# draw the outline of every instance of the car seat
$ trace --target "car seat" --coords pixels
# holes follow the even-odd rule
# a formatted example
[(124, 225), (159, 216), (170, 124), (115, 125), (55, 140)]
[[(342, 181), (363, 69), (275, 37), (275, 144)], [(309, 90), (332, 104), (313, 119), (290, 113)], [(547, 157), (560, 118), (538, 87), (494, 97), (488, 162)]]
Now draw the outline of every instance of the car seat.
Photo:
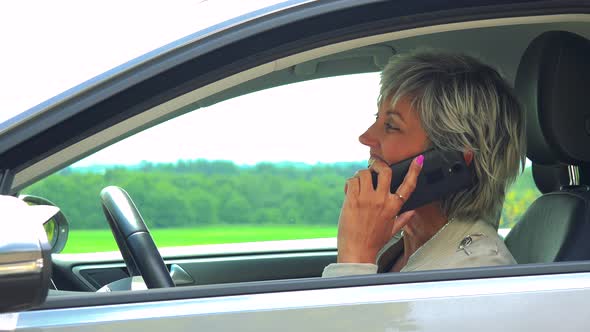
[(516, 78), (516, 91), (526, 111), (527, 131), (527, 156), (534, 164), (557, 167), (550, 176), (562, 178), (565, 169), (568, 173), (568, 183), (557, 186), (555, 181), (562, 182), (558, 179), (553, 178), (553, 184), (542, 186), (551, 190), (540, 197), (528, 208), (520, 220), (506, 237), (505, 243), (518, 263), (544, 263), (558, 261), (590, 260), (590, 242), (587, 238), (590, 234), (590, 187), (579, 182), (579, 172), (590, 160), (590, 111), (589, 107), (590, 85), (590, 41), (580, 36), (566, 31), (553, 31), (543, 33), (532, 41), (522, 56)]

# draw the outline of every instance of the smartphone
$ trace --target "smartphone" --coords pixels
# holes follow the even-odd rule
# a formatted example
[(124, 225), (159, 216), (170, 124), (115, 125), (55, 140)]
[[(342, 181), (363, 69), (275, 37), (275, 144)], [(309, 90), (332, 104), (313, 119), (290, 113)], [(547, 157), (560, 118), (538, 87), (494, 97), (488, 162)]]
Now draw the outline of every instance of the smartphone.
[[(414, 209), (434, 201), (440, 200), (452, 194), (467, 188), (473, 185), (475, 175), (473, 165), (469, 166), (466, 163), (462, 152), (452, 151), (443, 151), (435, 149), (431, 149), (421, 153), (424, 157), (423, 167), (418, 177), (416, 187), (414, 191), (404, 204), (399, 213)], [(415, 156), (390, 166), (392, 170), (392, 179), (390, 187), (391, 193), (395, 193), (403, 181), (408, 171), (410, 165)], [(372, 172), (373, 185), (376, 189), (378, 181), (378, 173)]]

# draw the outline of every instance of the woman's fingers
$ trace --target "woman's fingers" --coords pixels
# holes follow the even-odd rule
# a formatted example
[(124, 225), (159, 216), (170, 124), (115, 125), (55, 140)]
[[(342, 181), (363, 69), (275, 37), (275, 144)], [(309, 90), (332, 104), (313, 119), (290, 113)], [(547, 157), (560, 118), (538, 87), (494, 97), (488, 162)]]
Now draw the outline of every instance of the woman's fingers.
[[(396, 233), (405, 225), (412, 220), (413, 214), (403, 214), (394, 220), (404, 202), (390, 194), (391, 172), (388, 167), (383, 161), (378, 161), (369, 169), (362, 170), (346, 181), (345, 188), (346, 196), (340, 214), (338, 224), (338, 262), (374, 263), (378, 252), (391, 237), (392, 233)], [(421, 168), (422, 159), (417, 158), (412, 164), (402, 184), (398, 189), (402, 195), (409, 197), (415, 186), (416, 180)], [(372, 171), (378, 172), (379, 180), (377, 190), (373, 189)]]
[(355, 174), (355, 175), (347, 180), (345, 186), (345, 192), (346, 196), (358, 196), (360, 192), (360, 187), (359, 178), (357, 174)]
[(401, 207), (409, 198), (415, 190), (417, 182), (418, 176), (422, 168), (424, 160), (424, 156), (420, 155), (414, 159), (409, 168), (408, 172), (404, 178), (403, 182), (398, 188), (395, 193), (392, 194), (393, 198), (398, 201), (397, 206)]
[[(390, 186), (392, 174), (391, 168), (384, 162), (380, 160), (375, 160), (372, 164), (369, 169), (359, 171), (352, 177), (347, 180), (344, 190), (347, 197), (352, 197), (361, 198), (361, 201), (372, 202), (382, 206), (389, 206), (386, 210), (395, 216), (413, 192), (416, 186), (418, 176), (421, 170), (424, 159), (422, 154), (413, 160), (403, 181), (394, 193), (390, 193)], [(374, 190), (371, 171), (378, 173), (378, 186)], [(378, 194), (374, 199), (370, 198), (374, 193)], [(376, 197), (382, 197), (381, 199)]]
[(411, 211), (407, 211), (401, 214), (394, 220), (394, 224), (392, 229), (391, 236), (393, 236), (401, 230), (404, 226), (408, 224), (410, 220), (414, 217), (416, 211), (412, 210)]
[[(379, 194), (384, 195), (390, 193), (390, 188), (392, 175), (392, 171), (390, 167), (384, 162), (380, 160), (374, 160), (370, 168), (378, 174), (377, 188), (375, 189)], [(372, 187), (372, 177), (370, 180), (371, 189)]]
[(372, 178), (371, 171), (368, 169), (365, 169), (358, 171), (357, 174), (360, 180), (360, 191), (362, 195), (362, 193), (366, 193), (368, 194), (374, 190), (372, 184)]

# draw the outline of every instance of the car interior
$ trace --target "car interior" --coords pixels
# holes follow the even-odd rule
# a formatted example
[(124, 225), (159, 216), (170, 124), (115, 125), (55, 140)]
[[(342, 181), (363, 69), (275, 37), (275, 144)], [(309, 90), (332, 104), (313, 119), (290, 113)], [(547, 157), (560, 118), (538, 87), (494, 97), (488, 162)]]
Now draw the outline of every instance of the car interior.
[(588, 150), (579, 143), (588, 134), (587, 117), (584, 107), (585, 88), (590, 72), (590, 68), (586, 62), (587, 57), (590, 53), (590, 41), (580, 36), (566, 31), (551, 31), (542, 34), (532, 41), (522, 57), (516, 80), (516, 89), (527, 111), (527, 140), (528, 156), (533, 162), (543, 165), (568, 165), (568, 183), (563, 183), (559, 189), (545, 194), (535, 201), (508, 235), (505, 241), (517, 261), (522, 264), (531, 263), (546, 263), (555, 261), (586, 260), (590, 258), (590, 245), (584, 238), (590, 228), (590, 218), (588, 207), (589, 187), (580, 182), (578, 165), (583, 164), (588, 157)]
[[(419, 28), (370, 36), (304, 51), (237, 74), (219, 84), (212, 84), (150, 109), (75, 144), (82, 149), (65, 149), (31, 166), (45, 168), (46, 173), (57, 170), (99, 149), (167, 119), (235, 97), (273, 87), (326, 77), (379, 71), (387, 62), (390, 56), (417, 48), (431, 48), (472, 54), (497, 67), (514, 86), (527, 111), (527, 132), (528, 158), (532, 161), (535, 183), (544, 194), (534, 202), (504, 240), (519, 264), (590, 260), (590, 243), (583, 238), (590, 233), (590, 211), (589, 172), (590, 150), (580, 142), (590, 134), (590, 120), (585, 109), (586, 86), (590, 80), (590, 64), (586, 60), (590, 55), (590, 24), (583, 18), (571, 16), (458, 23), (437, 27)], [(324, 267), (336, 260), (335, 242), (311, 241), (312, 246), (302, 246), (296, 242), (270, 243), (266, 246), (250, 244), (234, 244), (225, 246), (223, 251), (216, 251), (216, 246), (204, 246), (188, 254), (161, 247), (159, 251), (165, 264), (157, 271), (153, 269), (155, 259), (140, 263), (142, 252), (159, 255), (153, 242), (124, 243), (118, 240), (124, 259), (113, 253), (79, 254), (54, 254), (53, 280), (56, 290), (50, 292), (50, 296), (79, 294), (83, 292), (94, 292), (109, 284), (116, 290), (114, 283), (131, 275), (150, 274), (153, 287), (190, 286), (320, 277)], [(103, 206), (112, 216), (117, 214), (117, 208), (131, 200), (119, 192), (111, 191), (103, 194)], [(15, 179), (15, 188), (22, 188), (36, 180), (24, 170)], [(125, 253), (139, 253), (132, 259)], [(128, 283), (120, 288), (129, 290)]]

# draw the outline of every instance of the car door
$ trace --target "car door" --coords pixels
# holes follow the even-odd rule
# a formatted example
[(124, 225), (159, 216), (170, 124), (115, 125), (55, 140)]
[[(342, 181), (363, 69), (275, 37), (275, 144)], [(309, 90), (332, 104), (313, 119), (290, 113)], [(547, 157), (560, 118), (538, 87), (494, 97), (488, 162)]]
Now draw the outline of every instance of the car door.
[[(6, 192), (22, 190), (44, 176), (140, 130), (188, 111), (270, 86), (330, 76), (368, 71), (367, 66), (378, 67), (387, 51), (387, 41), (394, 41), (398, 51), (421, 45), (440, 46), (445, 43), (458, 50), (489, 51), (492, 58), (499, 60), (506, 56), (506, 69), (513, 74), (515, 62), (529, 39), (542, 30), (560, 28), (583, 31), (585, 16), (576, 16), (581, 7), (572, 8), (551, 3), (520, 4), (517, 11), (491, 1), (484, 7), (460, 4), (326, 1), (291, 7), (206, 35), (197, 35), (191, 43), (178, 44), (154, 58), (144, 58), (140, 65), (131, 65), (93, 87), (82, 86), (51, 107), (42, 105), (32, 111), (38, 117), (22, 119), (19, 126), (12, 125), (0, 139), (3, 143), (0, 161), (4, 169), (3, 187)], [(289, 280), (249, 281), (171, 289), (117, 292), (106, 294), (73, 294), (49, 298), (44, 306), (19, 315), (16, 330), (73, 331), (122, 329), (133, 331), (142, 329), (179, 331), (191, 328), (216, 331), (235, 330), (442, 330), (458, 329), (509, 330), (562, 328), (573, 330), (582, 327), (585, 321), (583, 308), (590, 289), (589, 264), (580, 262), (406, 273), (318, 279), (316, 269), (326, 262), (317, 259), (325, 250), (328, 262), (334, 259), (334, 243), (310, 248), (316, 278), (291, 279), (294, 274), (288, 273)], [(514, 46), (502, 52), (490, 50), (497, 47), (479, 39), (500, 34)], [(94, 258), (90, 256), (71, 263), (57, 262), (70, 269)], [(290, 258), (279, 254), (276, 261), (263, 270), (283, 267), (277, 263)], [(350, 66), (336, 66), (352, 58), (349, 50), (357, 50)], [(298, 258), (287, 262), (297, 266), (308, 261)], [(559, 321), (555, 320), (555, 303), (559, 303)], [(548, 14), (544, 17), (532, 16), (532, 12)], [(566, 11), (573, 16), (551, 15)], [(114, 255), (113, 264), (120, 264), (120, 259)], [(103, 256), (98, 262), (109, 263)]]

